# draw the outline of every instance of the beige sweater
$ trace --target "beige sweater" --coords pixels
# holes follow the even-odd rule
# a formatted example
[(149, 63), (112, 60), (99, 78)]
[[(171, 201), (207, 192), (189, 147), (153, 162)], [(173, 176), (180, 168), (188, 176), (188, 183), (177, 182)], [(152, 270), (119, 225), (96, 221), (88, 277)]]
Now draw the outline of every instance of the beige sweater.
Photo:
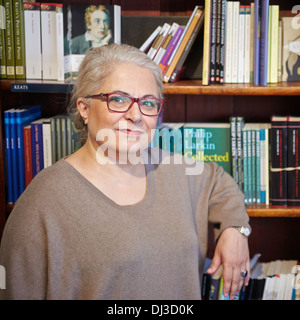
[(215, 237), (228, 226), (248, 225), (248, 217), (245, 211), (242, 194), (231, 177), (215, 164), (206, 164), (201, 175), (186, 175), (185, 165), (172, 164), (172, 158), (170, 164), (147, 164), (147, 194), (144, 200), (136, 205), (122, 206), (118, 205), (104, 195), (68, 163), (63, 160), (44, 170), (35, 178), (17, 202), (7, 222), (0, 249), (0, 264), (6, 268), (6, 290), (0, 290), (0, 299), (201, 299), (201, 282), (207, 247), (208, 221), (220, 226)]

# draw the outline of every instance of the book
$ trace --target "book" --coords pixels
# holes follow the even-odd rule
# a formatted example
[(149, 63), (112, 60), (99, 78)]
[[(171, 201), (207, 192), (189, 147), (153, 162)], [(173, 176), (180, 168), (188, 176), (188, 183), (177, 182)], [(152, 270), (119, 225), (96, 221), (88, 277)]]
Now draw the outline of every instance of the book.
[(40, 15), (40, 3), (24, 2), (24, 16), (25, 38), (25, 48), (26, 70), (26, 79), (42, 79), (42, 65), (41, 42)]
[(227, 173), (232, 174), (231, 153), (231, 148), (230, 143), (231, 139), (230, 128), (230, 123), (186, 123), (183, 128), (183, 152), (185, 157), (193, 158), (197, 161), (208, 162), (215, 162), (222, 167)]
[(43, 148), (43, 158), (44, 162), (43, 167), (46, 168), (52, 165), (52, 151), (51, 132), (51, 123), (50, 118), (48, 119), (44, 119), (44, 121), (42, 123), (42, 128)]
[(158, 35), (162, 28), (162, 26), (157, 26), (156, 28), (145, 41), (140, 47), (139, 49), (144, 52), (147, 53), (151, 46), (154, 41)]
[(295, 117), (289, 116), (287, 120), (287, 169), (288, 167), (287, 174), (287, 205), (292, 206), (300, 206), (300, 179), (299, 175), (300, 171), (300, 145), (299, 141), (300, 137), (300, 117)]
[(3, 0), (0, 0), (0, 78), (5, 79), (6, 77), (6, 59), (5, 40), (5, 12), (3, 4)]
[(121, 7), (117, 5), (80, 5), (70, 4), (64, 7), (64, 65), (65, 79), (73, 79), (77, 77), (78, 68), (86, 53), (89, 49), (111, 43), (121, 43)]
[(260, 46), (259, 67), (259, 84), (265, 86), (267, 85), (268, 62), (268, 43), (269, 41), (268, 36), (269, 14), (269, 0), (261, 0), (261, 10), (260, 31)]
[(169, 29), (167, 34), (163, 42), (153, 60), (159, 65), (163, 57), (164, 57), (169, 46), (179, 27), (180, 27), (178, 23), (174, 22), (173, 22)]
[(178, 25), (178, 27), (169, 45), (166, 50), (165, 54), (164, 55), (159, 63), (160, 68), (161, 68), (163, 73), (164, 73), (167, 66), (169, 60), (173, 52), (179, 41), (184, 30), (184, 28), (183, 27)]
[(231, 83), (231, 78), (232, 58), (232, 48), (233, 26), (233, 1), (229, 1), (227, 2), (226, 3), (226, 24), (225, 45), (225, 67), (224, 82), (227, 83)]
[(245, 6), (240, 5), (239, 10), (239, 20), (238, 41), (238, 66), (237, 68), (238, 72), (237, 77), (237, 82), (240, 83), (244, 83), (244, 68), (245, 60), (244, 62), (245, 50)]
[(190, 38), (185, 47), (177, 64), (169, 80), (169, 82), (175, 82), (180, 79), (181, 75), (182, 75), (185, 68), (184, 64), (193, 46), (194, 42), (195, 42), (202, 27), (204, 18), (204, 17), (203, 13), (198, 21), (196, 26), (193, 32), (190, 37)]
[(254, 23), (253, 46), (253, 84), (255, 85), (259, 85), (260, 83), (260, 76), (259, 72), (260, 64), (260, 49), (261, 51), (260, 44), (260, 0), (254, 0), (254, 19), (253, 17)]
[(25, 183), (25, 187), (27, 187), (30, 183), (31, 182), (33, 177), (32, 170), (32, 156), (31, 137), (31, 125), (28, 125), (23, 128), (24, 146), (24, 159)]
[(25, 178), (25, 174), (24, 151), (24, 141), (23, 128), (31, 122), (41, 117), (41, 108), (38, 104), (37, 106), (28, 107), (24, 107), (23, 109), (16, 110), (15, 114), (16, 130), (16, 138), (17, 160), (17, 165), (18, 189), (17, 198), (22, 194), (25, 189), (26, 185)]
[(171, 25), (167, 23), (164, 23), (163, 27), (162, 25), (162, 28), (154, 41), (147, 54), (147, 56), (154, 60), (156, 55), (160, 49), (167, 38), (168, 33), (171, 27)]
[(269, 27), (271, 31), (270, 33), (269, 50), (269, 54), (270, 58), (268, 70), (269, 79), (268, 82), (271, 83), (277, 83), (278, 81), (278, 66), (279, 58), (278, 60), (279, 50), (279, 5), (272, 5), (269, 7), (270, 11)]
[(6, 20), (5, 27), (6, 25), (5, 34), (5, 38), (6, 58), (6, 75), (7, 79), (15, 79), (15, 65), (14, 34), (13, 13), (13, 4), (12, 0), (3, 0), (3, 4), (5, 9), (5, 22)]
[(202, 84), (205, 85), (209, 85), (209, 71), (210, 51), (210, 33), (211, 27), (210, 29), (211, 19), (211, 1), (209, 0), (205, 0), (204, 22), (204, 26), (203, 47), (203, 61), (202, 80)]
[(215, 75), (216, 69), (216, 46), (217, 26), (217, 0), (212, 0), (211, 3), (211, 23), (210, 42), (210, 81), (209, 79), (211, 85), (215, 83), (216, 73)]
[(63, 18), (63, 9), (62, 11), (63, 5), (61, 4), (56, 4), (56, 47), (57, 53), (56, 51), (57, 59), (57, 80), (59, 81), (63, 81), (64, 79), (64, 39)]
[(299, 67), (300, 63), (299, 53), (300, 35), (300, 28), (293, 28), (293, 21), (299, 21), (299, 17), (282, 17), (283, 31), (283, 41), (282, 48), (283, 46), (282, 57), (282, 81), (299, 81), (300, 79)]
[(14, 51), (15, 59), (15, 79), (25, 79), (26, 75), (26, 71), (25, 50), (25, 46), (24, 23), (24, 8), (22, 0), (13, 0), (13, 11), (14, 33)]
[(57, 80), (58, 76), (57, 71), (58, 67), (57, 66), (57, 45), (56, 22), (56, 4), (41, 3), (41, 28), (42, 50), (42, 79), (47, 80)]
[(238, 79), (238, 65), (239, 43), (239, 12), (240, 2), (238, 1), (234, 1), (233, 4), (232, 25), (232, 31), (233, 29), (232, 38), (232, 53), (231, 60), (232, 58), (231, 67), (231, 83), (237, 83)]
[(272, 116), (271, 121), (271, 179), (272, 183), (271, 196), (273, 206), (287, 206), (287, 170), (286, 172), (287, 164), (287, 123), (288, 117), (278, 116)]
[(44, 119), (40, 119), (35, 121), (31, 122), (31, 134), (32, 156), (32, 172), (33, 178), (44, 168), (43, 147), (43, 135), (42, 126)]
[(165, 74), (164, 75), (163, 81), (168, 83), (174, 71), (183, 52), (185, 47), (187, 44), (195, 28), (203, 13), (203, 11), (202, 7), (196, 6), (186, 26), (183, 34), (182, 35), (181, 39), (178, 43), (168, 63)]

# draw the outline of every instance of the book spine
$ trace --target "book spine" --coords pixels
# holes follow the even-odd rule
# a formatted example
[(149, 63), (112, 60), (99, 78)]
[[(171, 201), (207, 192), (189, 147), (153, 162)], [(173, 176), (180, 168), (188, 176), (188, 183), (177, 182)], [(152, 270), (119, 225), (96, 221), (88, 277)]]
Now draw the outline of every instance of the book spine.
[(243, 143), (243, 184), (244, 199), (246, 206), (249, 202), (249, 197), (248, 184), (249, 186), (248, 177), (248, 150), (247, 135), (247, 131), (244, 130), (242, 131)]
[(253, 203), (253, 180), (252, 163), (252, 130), (247, 130), (247, 144), (248, 150), (247, 148), (248, 162), (248, 194), (249, 198), (248, 199), (248, 203), (251, 204)]
[(165, 82), (169, 82), (169, 80), (181, 56), (184, 49), (200, 18), (202, 14), (202, 10), (197, 7), (196, 7), (188, 23), (185, 28), (185, 30), (182, 36), (182, 37), (174, 51), (174, 55), (169, 59), (171, 60), (166, 69), (163, 80)]
[(62, 4), (56, 4), (56, 27), (57, 55), (57, 80), (59, 81), (63, 81), (64, 79), (64, 50), (63, 27), (63, 17)]
[[(261, 203), (267, 204), (266, 203), (266, 190), (267, 186), (266, 175), (265, 168), (266, 170), (265, 162), (267, 161), (266, 154), (265, 146), (267, 142), (266, 137), (267, 139), (266, 133), (266, 129), (262, 128), (263, 129), (259, 129), (260, 150), (261, 159), (260, 164), (260, 178), (261, 176), (260, 183), (260, 195)], [(267, 169), (268, 171), (268, 167), (267, 165)]]
[(236, 120), (236, 139), (237, 159), (237, 175), (238, 175), (237, 179), (240, 190), (243, 190), (243, 155), (242, 136), (242, 131), (244, 124), (244, 118), (242, 117), (237, 117)]
[(232, 162), (232, 176), (234, 180), (238, 183), (238, 176), (237, 153), (237, 143), (236, 138), (237, 140), (236, 131), (236, 117), (230, 117), (230, 122), (231, 140), (231, 144)]
[(211, 5), (212, 10), (211, 11), (211, 25), (210, 44), (210, 83), (213, 84), (216, 82), (216, 46), (217, 26), (217, 0), (212, 0)]
[(240, 6), (239, 11), (239, 24), (238, 51), (238, 73), (237, 82), (240, 83), (244, 83), (244, 65), (245, 45), (245, 8), (244, 6)]
[(25, 168), (24, 166), (25, 174), (25, 186), (27, 187), (32, 180), (33, 175), (32, 174), (32, 157), (31, 138), (31, 127), (30, 125), (23, 127), (24, 145), (24, 160)]
[(52, 165), (52, 157), (51, 138), (51, 125), (50, 120), (44, 120), (42, 124), (42, 128), (43, 146), (43, 152), (44, 168), (46, 168)]
[(259, 28), (260, 20), (260, 4), (259, 0), (254, 0), (254, 26), (253, 47), (253, 84), (255, 85), (259, 85), (260, 79), (259, 80), (259, 75), (260, 47), (260, 40), (259, 42), (260, 36), (260, 31), (259, 33), (260, 27)]
[(6, 52), (5, 47), (6, 49), (5, 42), (5, 9), (3, 5), (3, 0), (0, 0), (0, 77), (1, 79), (5, 79), (6, 77)]
[(57, 145), (56, 128), (56, 121), (55, 117), (51, 117), (51, 121), (50, 119), (51, 125), (51, 145), (52, 151), (51, 149), (52, 159), (52, 163), (54, 163), (58, 160), (57, 155)]
[(25, 50), (25, 46), (24, 23), (24, 11), (23, 0), (13, 0), (13, 6), (14, 28), (14, 39), (15, 61), (15, 75), (16, 79), (25, 79), (26, 75), (26, 71)]
[(40, 12), (40, 3), (24, 3), (24, 14), (25, 36), (25, 47), (26, 69), (26, 79), (36, 79), (38, 80), (42, 78), (42, 64), (41, 47)]
[(173, 23), (171, 27), (170, 27), (163, 43), (159, 49), (155, 57), (154, 58), (154, 62), (155, 62), (159, 65), (161, 60), (162, 60), (165, 55), (166, 52), (179, 26), (177, 23)]
[(5, 13), (6, 23), (5, 36), (6, 58), (6, 69), (7, 79), (15, 79), (15, 65), (14, 44), (14, 40), (13, 15), (12, 0), (4, 0)]
[(210, 41), (210, 35), (211, 5), (211, 1), (209, 0), (205, 0), (204, 24), (204, 28), (203, 47), (203, 61), (202, 80), (202, 84), (204, 85), (208, 85), (209, 83), (209, 73), (210, 47), (209, 43)]
[(250, 51), (251, 44), (250, 40), (251, 36), (251, 7), (249, 6), (245, 6), (245, 46), (244, 65), (244, 83), (250, 83), (250, 69), (251, 53), (251, 49)]
[(270, 51), (270, 78), (269, 82), (272, 83), (277, 83), (278, 81), (278, 66), (279, 44), (279, 6), (277, 5), (273, 5), (269, 7), (272, 11), (271, 15), (272, 19), (270, 25), (271, 30)]
[(219, 83), (222, 84), (224, 83), (224, 75), (225, 55), (225, 24), (226, 14), (225, 16), (226, 8), (226, 1), (224, 0), (222, 0), (221, 7), (221, 25), (220, 44), (220, 62), (219, 60), (220, 79)]
[(252, 151), (251, 158), (251, 167), (252, 181), (251, 179), (252, 187), (251, 186), (252, 193), (252, 203), (256, 203), (256, 182), (257, 178), (256, 173), (256, 131), (257, 130), (253, 129), (251, 131), (251, 147)]
[(232, 47), (233, 27), (233, 3), (232, 1), (228, 1), (227, 3), (226, 1), (226, 29), (225, 50), (225, 75), (224, 82), (227, 83), (231, 83), (232, 62)]
[(191, 35), (190, 39), (188, 41), (176, 66), (169, 81), (172, 82), (176, 82), (179, 77), (180, 74), (184, 63), (187, 57), (188, 53), (189, 53), (198, 34), (203, 24), (203, 21), (204, 17), (202, 13), (201, 16), (194, 30)]
[(151, 45), (161, 30), (162, 27), (161, 26), (157, 26), (157, 27), (152, 33), (146, 40), (139, 49), (144, 52), (147, 53)]
[(261, 13), (261, 21), (260, 28), (261, 32), (260, 39), (260, 60), (259, 69), (260, 85), (266, 86), (267, 85), (267, 81), (268, 59), (268, 34), (269, 12), (269, 0), (262, 0)]
[(10, 111), (5, 111), (4, 114), (4, 120), (5, 140), (6, 160), (6, 168), (7, 188), (7, 199), (8, 203), (13, 203), (13, 188), (12, 171), (11, 150), (10, 126), (10, 121), (11, 113)]
[(256, 179), (256, 203), (259, 204), (261, 203), (261, 158), (260, 139), (260, 130), (258, 129), (255, 130), (256, 138), (256, 149), (255, 153), (256, 163), (256, 175), (255, 173)]
[(161, 68), (163, 73), (164, 73), (167, 66), (169, 60), (171, 56), (173, 51), (178, 43), (183, 33), (184, 29), (183, 27), (179, 26), (173, 38), (172, 38), (171, 42), (166, 51), (164, 55), (159, 64), (160, 68)]
[(33, 122), (31, 125), (31, 133), (32, 153), (32, 167), (33, 177), (34, 177), (42, 170), (44, 165), (43, 154), (43, 146), (42, 127), (42, 123), (37, 122), (37, 123)]
[(232, 47), (232, 62), (231, 73), (232, 71), (231, 78), (231, 82), (233, 83), (237, 83), (238, 79), (238, 54), (239, 44), (238, 46), (239, 38), (239, 4), (241, 4), (237, 1), (233, 1), (233, 16), (232, 18), (233, 22), (233, 26)]
[(164, 24), (160, 32), (149, 50), (148, 54), (147, 52), (148, 57), (149, 57), (154, 60), (155, 56), (160, 48), (171, 26), (167, 23), (164, 23)]
[(300, 179), (299, 175), (300, 163), (299, 164), (300, 148), (299, 140), (300, 138), (300, 119), (295, 120), (288, 118), (288, 131), (287, 135), (288, 143), (287, 149), (288, 154), (287, 159), (287, 165), (288, 169), (287, 174), (288, 187), (287, 200), (287, 204), (290, 206), (300, 206)]
[(220, 82), (220, 70), (221, 50), (221, 26), (222, 6), (222, 0), (217, 0), (216, 20), (216, 52), (215, 57), (216, 55), (215, 64), (215, 83), (219, 84)]
[(271, 130), (271, 166), (272, 164), (271, 174), (272, 188), (271, 193), (272, 205), (283, 206), (287, 206), (287, 171), (285, 170), (287, 165), (287, 119), (275, 119), (275, 117), (272, 117), (271, 122), (272, 125)]
[(42, 78), (48, 80), (57, 80), (57, 51), (56, 28), (56, 4), (49, 4), (41, 3), (41, 23), (42, 45)]
[(16, 122), (16, 113), (15, 111), (11, 113), (10, 122), (10, 135), (11, 141), (10, 139), (11, 155), (12, 176), (13, 194), (13, 204), (17, 199), (19, 195), (18, 171), (17, 154), (17, 143)]

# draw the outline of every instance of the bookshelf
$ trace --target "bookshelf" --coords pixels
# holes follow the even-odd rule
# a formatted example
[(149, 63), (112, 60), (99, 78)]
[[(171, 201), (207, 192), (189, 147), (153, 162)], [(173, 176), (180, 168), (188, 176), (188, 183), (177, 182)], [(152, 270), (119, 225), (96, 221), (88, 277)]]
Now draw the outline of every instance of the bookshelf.
[[(276, 114), (300, 116), (299, 100), (300, 90), (300, 82), (283, 82), (266, 86), (255, 86), (251, 84), (232, 84), (203, 86), (201, 80), (183, 80), (178, 82), (165, 84), (164, 89), (166, 100), (164, 111), (164, 121), (171, 122), (206, 122), (227, 122), (231, 114), (243, 114), (246, 121), (266, 122), (270, 120), (271, 115)], [(0, 239), (6, 218), (14, 206), (6, 204), (5, 185), (5, 170), (3, 112), (11, 107), (21, 103), (27, 104), (40, 103), (42, 107), (42, 116), (51, 116), (61, 112), (66, 106), (68, 99), (68, 93), (73, 83), (44, 81), (6, 80), (0, 80), (0, 145), (1, 149), (0, 156)], [(300, 260), (297, 235), (300, 227), (300, 208), (289, 207), (285, 208), (277, 208), (270, 206), (253, 205), (246, 207), (253, 230), (253, 234), (249, 241), (251, 253), (261, 252), (265, 261), (278, 258), (287, 259), (296, 259)], [(172, 0), (162, 1), (139, 2), (131, 0), (112, 0), (110, 1), (102, 1), (103, 4), (121, 4), (123, 16), (140, 15), (156, 16), (189, 15), (196, 4), (204, 5), (204, 1), (177, 1), (176, 6)], [(292, 1), (278, 1), (283, 10), (289, 10), (294, 5)], [(210, 235), (210, 247), (208, 255), (212, 255), (213, 240)], [(64, 0), (55, 2), (70, 3), (79, 3), (79, 1)], [(264, 242), (266, 234), (271, 239)], [(80, 1), (80, 3), (95, 2), (97, 1)], [(248, 4), (251, 0), (240, 3)]]

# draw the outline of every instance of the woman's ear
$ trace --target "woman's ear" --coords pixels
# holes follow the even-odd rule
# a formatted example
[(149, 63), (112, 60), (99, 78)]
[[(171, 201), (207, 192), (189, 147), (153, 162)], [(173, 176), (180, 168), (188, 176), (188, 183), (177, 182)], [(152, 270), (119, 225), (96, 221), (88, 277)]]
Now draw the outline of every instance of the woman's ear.
[(88, 123), (89, 107), (86, 102), (85, 102), (83, 98), (78, 98), (77, 101), (77, 109), (79, 112), (86, 126)]

